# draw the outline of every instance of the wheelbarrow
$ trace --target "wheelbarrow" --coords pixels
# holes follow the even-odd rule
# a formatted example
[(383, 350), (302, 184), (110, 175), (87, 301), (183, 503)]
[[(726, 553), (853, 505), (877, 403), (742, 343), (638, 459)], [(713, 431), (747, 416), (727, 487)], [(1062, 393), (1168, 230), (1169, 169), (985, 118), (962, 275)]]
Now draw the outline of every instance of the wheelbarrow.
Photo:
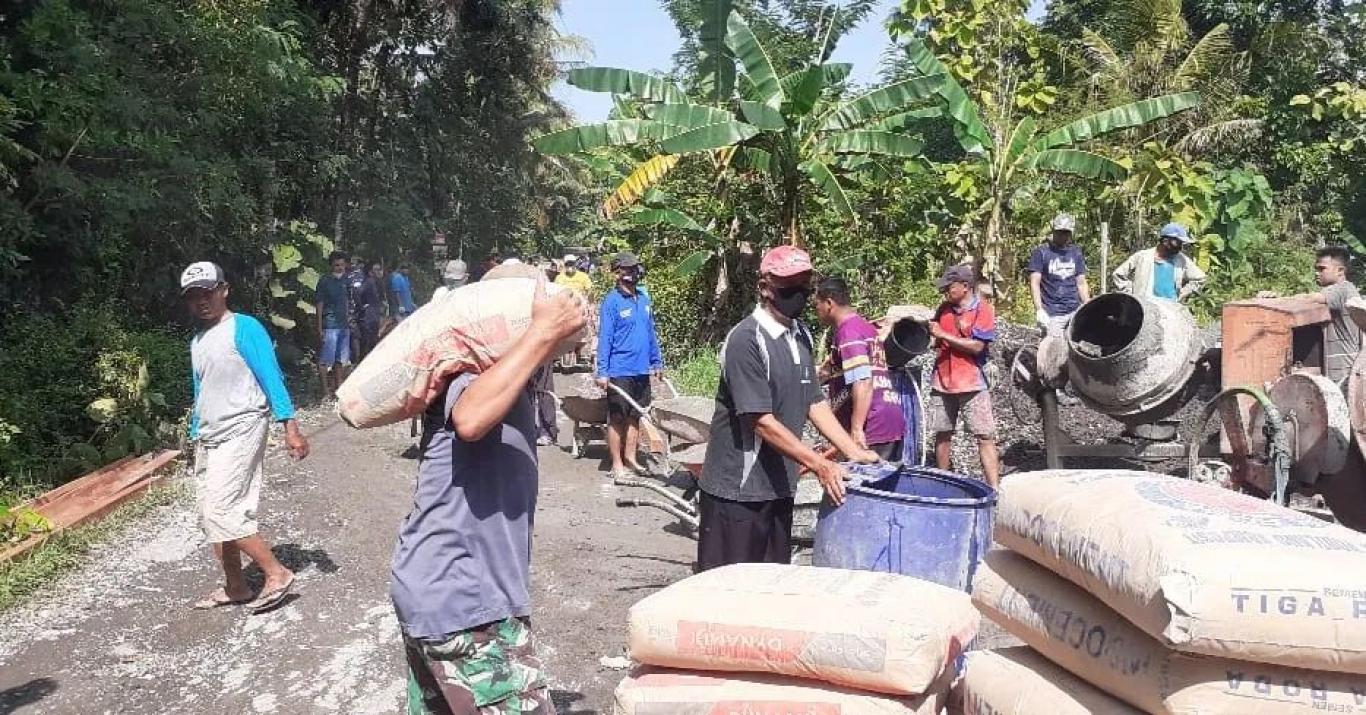
[[(619, 498), (615, 503), (620, 507), (648, 507), (663, 510), (696, 529), (698, 525), (697, 506), (697, 480), (700, 476), (715, 405), (713, 399), (681, 395), (669, 380), (665, 379), (664, 384), (672, 394), (670, 398), (653, 401), (649, 408), (650, 420), (664, 435), (665, 445), (663, 464), (666, 470), (664, 477), (676, 482), (672, 484), (631, 477), (616, 477), (613, 482), (618, 486), (640, 488), (653, 492), (664, 499)], [(687, 471), (687, 476), (673, 480), (680, 467)], [(680, 495), (671, 487), (683, 489)]]
[[(569, 395), (558, 398), (561, 411), (574, 423), (570, 448), (570, 457), (579, 458), (584, 455), (586, 447), (593, 441), (605, 442), (609, 417), (607, 396), (591, 397), (583, 395)], [(650, 409), (637, 403), (630, 395), (616, 385), (609, 383), (607, 389), (619, 396), (638, 415), (642, 441), (647, 448), (646, 467), (651, 473), (666, 476), (675, 470), (668, 458), (668, 441), (652, 421)], [(672, 392), (673, 386), (665, 381)]]

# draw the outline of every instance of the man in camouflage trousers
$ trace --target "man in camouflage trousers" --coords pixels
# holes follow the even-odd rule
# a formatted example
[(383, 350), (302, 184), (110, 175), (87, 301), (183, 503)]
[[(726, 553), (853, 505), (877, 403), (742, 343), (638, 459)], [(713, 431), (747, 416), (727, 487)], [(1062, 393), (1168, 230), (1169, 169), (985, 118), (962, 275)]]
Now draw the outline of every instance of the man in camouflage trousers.
[(392, 563), (391, 594), (403, 633), (409, 670), (408, 712), (414, 715), (498, 715), (516, 713), (554, 714), (554, 710), (537, 656), (529, 623), (531, 535), (538, 487), (537, 441), (538, 429), (531, 379), (534, 372), (556, 357), (557, 346), (586, 325), (586, 306), (571, 290), (547, 297), (542, 284), (532, 307), (532, 322), (525, 335), (486, 372), (457, 375), (424, 414), (420, 461), (413, 508), (402, 526)]

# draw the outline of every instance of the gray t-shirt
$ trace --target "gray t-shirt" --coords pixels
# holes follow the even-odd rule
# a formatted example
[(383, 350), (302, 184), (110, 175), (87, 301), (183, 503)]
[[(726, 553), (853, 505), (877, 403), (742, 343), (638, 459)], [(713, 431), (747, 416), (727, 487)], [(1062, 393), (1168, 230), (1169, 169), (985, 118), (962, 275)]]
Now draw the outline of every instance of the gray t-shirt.
[(459, 375), (449, 387), (444, 400), (436, 400), (424, 416), (421, 458), (413, 508), (402, 526), (392, 564), (391, 596), (403, 631), (412, 638), (439, 640), (463, 630), (512, 617), (529, 617), (531, 537), (538, 486), (535, 413), (530, 392), (524, 388), (502, 423), (477, 442), (460, 441), (448, 419), (452, 408), (476, 375)]
[(722, 373), (699, 488), (713, 496), (734, 501), (753, 502), (790, 498), (795, 494), (798, 475), (797, 465), (757, 437), (752, 426), (757, 415), (772, 414), (790, 431), (801, 437), (810, 406), (824, 398), (815, 376), (810, 332), (799, 322), (784, 327), (760, 308), (733, 328), (722, 347)]
[(1355, 285), (1347, 281), (1342, 282), (1320, 288), (1331, 314), (1331, 320), (1324, 328), (1325, 375), (1333, 381), (1340, 384), (1349, 377), (1353, 364), (1361, 346), (1361, 331), (1345, 311), (1346, 302), (1360, 295)]

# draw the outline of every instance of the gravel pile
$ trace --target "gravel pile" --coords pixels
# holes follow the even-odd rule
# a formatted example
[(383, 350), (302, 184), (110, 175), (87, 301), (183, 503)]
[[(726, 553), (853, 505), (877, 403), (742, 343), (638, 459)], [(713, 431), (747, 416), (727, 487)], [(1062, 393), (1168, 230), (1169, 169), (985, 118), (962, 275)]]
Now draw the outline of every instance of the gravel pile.
[[(1013, 385), (1010, 379), (1010, 366), (1018, 350), (1037, 346), (1039, 334), (1036, 328), (998, 322), (998, 339), (992, 346), (988, 371), (997, 426), (997, 444), (1002, 459), (1002, 474), (1046, 468), (1040, 412), (1033, 400)], [(1118, 439), (1123, 427), (1121, 423), (1078, 404), (1059, 406), (1062, 428), (1078, 442), (1100, 442)], [(960, 431), (953, 440), (953, 470), (980, 477), (981, 471), (975, 439)], [(1112, 459), (1069, 459), (1066, 466), (1080, 468), (1118, 468), (1143, 469), (1173, 473), (1185, 466), (1176, 462), (1152, 464)], [(1190, 433), (1204, 405), (1216, 392), (1210, 389), (1199, 391), (1189, 403), (1171, 419), (1181, 421), (1180, 436), (1184, 437)], [(1218, 339), (1218, 325), (1203, 330), (1207, 345)], [(924, 385), (928, 385), (928, 364), (924, 368)], [(932, 450), (932, 436), (927, 441), (927, 450)]]

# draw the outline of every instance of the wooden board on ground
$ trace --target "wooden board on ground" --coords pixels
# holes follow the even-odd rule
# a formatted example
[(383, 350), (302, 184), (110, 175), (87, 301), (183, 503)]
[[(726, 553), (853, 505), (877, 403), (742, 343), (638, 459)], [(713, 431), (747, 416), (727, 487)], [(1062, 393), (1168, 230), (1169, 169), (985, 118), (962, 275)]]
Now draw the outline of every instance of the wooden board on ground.
[(141, 495), (165, 475), (157, 474), (164, 466), (181, 454), (178, 450), (162, 450), (135, 457), (126, 457), (52, 490), (21, 506), (35, 511), (47, 519), (51, 526), (50, 530), (30, 535), (27, 539), (0, 551), (0, 563), (9, 562), (27, 555), (51, 537), (64, 531), (97, 519)]

